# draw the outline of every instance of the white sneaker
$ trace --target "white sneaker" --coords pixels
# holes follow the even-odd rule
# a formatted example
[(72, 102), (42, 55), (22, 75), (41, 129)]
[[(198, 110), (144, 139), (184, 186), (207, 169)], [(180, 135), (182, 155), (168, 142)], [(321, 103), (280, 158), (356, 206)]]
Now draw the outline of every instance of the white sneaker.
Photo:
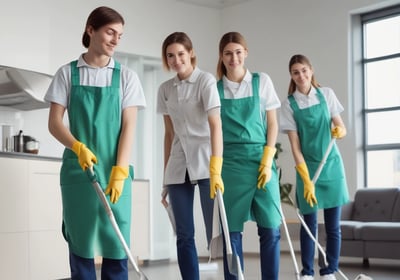
[(363, 274), (359, 274), (355, 279), (356, 280), (374, 280), (372, 278)]
[(310, 275), (302, 275), (300, 278), (300, 280), (314, 280), (314, 277)]
[(325, 274), (327, 275), (322, 275), (320, 279), (323, 280), (336, 280), (336, 278), (334, 274)]

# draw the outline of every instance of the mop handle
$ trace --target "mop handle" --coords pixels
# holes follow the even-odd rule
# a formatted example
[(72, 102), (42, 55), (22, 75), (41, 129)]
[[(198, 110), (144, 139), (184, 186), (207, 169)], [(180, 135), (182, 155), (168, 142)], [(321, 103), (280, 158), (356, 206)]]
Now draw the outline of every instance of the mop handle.
[(325, 265), (328, 266), (328, 261), (327, 263), (326, 255), (324, 250), (320, 244), (316, 239), (305, 222), (300, 213), (298, 207), (296, 210), (296, 213), (298, 217), (301, 222), (302, 225), (306, 232), (313, 241), (317, 246), (322, 256), (323, 256), (324, 262)]
[[(322, 255), (325, 266), (328, 266), (328, 262), (327, 259), (326, 254), (323, 248), (313, 235), (308, 227), (305, 222), (300, 213), (298, 207), (296, 210), (296, 213), (302, 224), (304, 228), (309, 236), (317, 246), (319, 251), (321, 254)], [(344, 280), (349, 280), (347, 276), (339, 269), (338, 268), (337, 272), (341, 275)]]
[(134, 267), (135, 271), (139, 273), (140, 273), (139, 269), (121, 232), (119, 228), (111, 208), (103, 191), (101, 187), (96, 178), (96, 176), (93, 170), (93, 166), (90, 168), (88, 168), (88, 172), (89, 178), (91, 181), (97, 194), (103, 205), (107, 215), (109, 218), (113, 228), (118, 237), (129, 260)]
[(224, 204), (222, 195), (219, 189), (217, 189), (217, 196), (220, 213), (220, 216), (223, 230), (225, 238), (226, 248), (227, 254), (232, 254), (231, 242), (230, 239), (229, 230), (228, 230), (226, 214)]
[(321, 172), (331, 151), (335, 142), (336, 138), (332, 138), (328, 146), (320, 163), (316, 171), (312, 180), (313, 183), (315, 184), (318, 179)]
[(290, 251), (290, 252), (293, 262), (295, 268), (295, 272), (296, 280), (300, 280), (300, 275), (299, 268), (297, 263), (295, 254), (288, 228), (287, 226), (285, 217), (283, 211), (281, 204), (280, 207), (280, 213), (282, 218), (282, 222), (287, 239)]

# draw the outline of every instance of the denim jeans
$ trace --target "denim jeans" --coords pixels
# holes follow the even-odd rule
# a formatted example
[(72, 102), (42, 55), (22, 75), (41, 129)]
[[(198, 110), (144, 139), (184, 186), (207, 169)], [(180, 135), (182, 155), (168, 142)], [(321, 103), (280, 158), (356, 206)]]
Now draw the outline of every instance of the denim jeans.
[[(94, 259), (88, 258), (83, 258), (76, 255), (70, 252), (70, 260), (71, 276), (71, 280), (96, 280), (96, 271), (94, 261)], [(103, 258), (102, 262), (101, 271), (101, 280), (128, 280), (128, 274), (127, 259), (118, 260), (112, 259)]]
[[(265, 228), (258, 226), (258, 231), (260, 246), (260, 255), (261, 277), (262, 280), (278, 280), (279, 274), (280, 248), (280, 232), (279, 228), (273, 229)], [(242, 246), (242, 232), (230, 232), (230, 236), (233, 256), (239, 256), (241, 267), (244, 271), (243, 251)], [(238, 279), (236, 276), (229, 273), (228, 263), (226, 251), (225, 243), (224, 241), (223, 252), (224, 276), (224, 280), (234, 280)]]
[[(172, 206), (176, 224), (177, 246), (177, 254), (179, 267), (181, 274), (183, 280), (199, 280), (199, 272), (198, 257), (194, 237), (195, 231), (194, 227), (193, 204), (194, 200), (195, 184), (191, 183), (187, 174), (185, 183), (181, 184), (168, 185), (168, 190), (169, 200)], [(212, 234), (213, 201), (210, 197), (210, 183), (208, 178), (196, 181), (199, 188), (200, 199), (207, 237), (208, 245), (212, 236)]]
[[(326, 235), (326, 254), (328, 265), (327, 267), (321, 267), (320, 271), (320, 275), (331, 274), (338, 270), (341, 242), (341, 233), (339, 224), (341, 213), (341, 207), (333, 207), (335, 208), (324, 209), (324, 219)], [(301, 253), (301, 259), (303, 268), (301, 274), (304, 275), (314, 275), (314, 270), (313, 266), (314, 262), (315, 245), (314, 241), (310, 238), (305, 229), (302, 226), (300, 231)], [(317, 212), (304, 215), (304, 220), (314, 237), (315, 237), (317, 228)]]

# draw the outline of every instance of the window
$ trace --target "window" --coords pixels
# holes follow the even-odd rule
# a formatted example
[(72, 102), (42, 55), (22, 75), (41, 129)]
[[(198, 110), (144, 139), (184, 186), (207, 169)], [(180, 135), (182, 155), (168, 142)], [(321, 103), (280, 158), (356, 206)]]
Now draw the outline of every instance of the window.
[(390, 8), (370, 13), (361, 16), (362, 26), (362, 37), (363, 53), (362, 57), (363, 79), (363, 107), (364, 137), (365, 181), (367, 187), (387, 187), (400, 186), (400, 68), (400, 6)]

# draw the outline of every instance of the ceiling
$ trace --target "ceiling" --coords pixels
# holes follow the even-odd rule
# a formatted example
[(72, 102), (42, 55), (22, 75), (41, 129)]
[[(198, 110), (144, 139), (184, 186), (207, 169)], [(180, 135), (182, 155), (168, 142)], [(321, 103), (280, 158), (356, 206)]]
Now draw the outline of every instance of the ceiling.
[(176, 1), (185, 2), (189, 4), (193, 4), (194, 5), (207, 7), (220, 9), (231, 6), (237, 4), (247, 2), (252, 0), (178, 0)]

